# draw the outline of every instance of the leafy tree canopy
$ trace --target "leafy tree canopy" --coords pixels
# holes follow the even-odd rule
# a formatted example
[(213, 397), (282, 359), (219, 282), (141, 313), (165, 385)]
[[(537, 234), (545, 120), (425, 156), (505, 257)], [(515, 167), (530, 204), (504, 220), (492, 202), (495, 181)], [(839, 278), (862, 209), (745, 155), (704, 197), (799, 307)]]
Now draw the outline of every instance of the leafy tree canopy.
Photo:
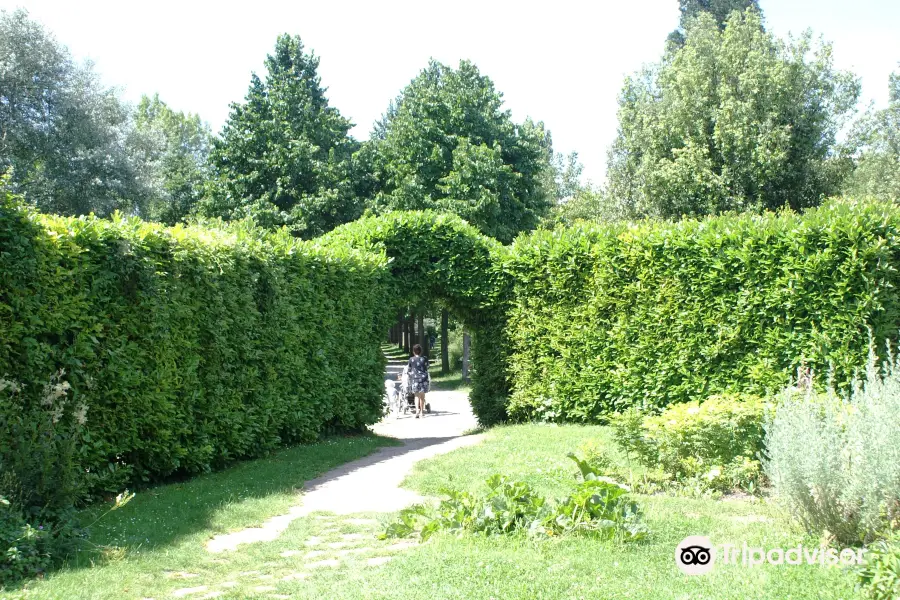
[(91, 213), (106, 215), (117, 209), (133, 212), (141, 192), (125, 147), (129, 124), (129, 111), (119, 100), (114, 90), (103, 87), (90, 64), (76, 65), (65, 47), (60, 44), (22, 9), (12, 12), (0, 11), (0, 173), (7, 172), (13, 191), (20, 193), (44, 212), (74, 215)]
[(509, 111), (503, 109), (502, 95), (487, 76), (483, 76), (472, 62), (461, 61), (457, 70), (433, 60), (403, 91), (374, 129), (371, 141), (360, 155), (371, 166), (373, 197), (369, 205), (376, 211), (428, 209), (457, 214), (486, 234), (504, 242), (510, 242), (519, 231), (533, 229), (550, 205), (544, 177), (552, 152), (549, 134), (542, 124), (528, 120), (518, 125), (513, 122)]
[(298, 36), (281, 35), (277, 40), (275, 50), (266, 60), (266, 76), (264, 81), (254, 74), (244, 103), (233, 103), (230, 116), (211, 152), (211, 160), (216, 176), (210, 197), (201, 204), (201, 213), (232, 220), (250, 216), (264, 227), (288, 226), (297, 236), (313, 237), (360, 216), (362, 209), (355, 196), (351, 179), (351, 156), (357, 145), (347, 134), (353, 124), (328, 103), (318, 74), (319, 58), (304, 51), (304, 45)]
[(133, 130), (130, 135), (128, 147), (134, 159), (145, 194), (142, 211), (148, 220), (173, 224), (188, 215), (201, 197), (208, 177), (208, 159), (211, 134), (208, 126), (200, 120), (198, 115), (175, 112), (155, 95), (152, 99), (144, 95), (135, 110)]
[(784, 43), (763, 30), (759, 13), (751, 11), (731, 14), (723, 31), (712, 15), (702, 14), (689, 22), (684, 47), (667, 52), (662, 61), (627, 79), (619, 100), (619, 133), (611, 150), (608, 173), (609, 188), (621, 212), (629, 216), (679, 217), (748, 209), (813, 206), (840, 188), (840, 171), (831, 159), (836, 133), (855, 105), (859, 94), (859, 83), (852, 75), (835, 70), (829, 44), (813, 48), (809, 31), (798, 40)]
[(845, 191), (850, 196), (872, 196), (896, 202), (900, 201), (900, 70), (890, 75), (889, 82), (889, 104), (887, 108), (876, 111), (869, 109), (855, 125), (850, 136), (850, 143), (858, 152), (856, 169), (848, 179)]
[(749, 8), (759, 13), (760, 9), (757, 0), (679, 0), (680, 17), (679, 27), (669, 35), (668, 41), (672, 48), (679, 48), (684, 45), (686, 28), (690, 20), (702, 14), (707, 14), (712, 16), (723, 31), (730, 15), (735, 11), (744, 12)]

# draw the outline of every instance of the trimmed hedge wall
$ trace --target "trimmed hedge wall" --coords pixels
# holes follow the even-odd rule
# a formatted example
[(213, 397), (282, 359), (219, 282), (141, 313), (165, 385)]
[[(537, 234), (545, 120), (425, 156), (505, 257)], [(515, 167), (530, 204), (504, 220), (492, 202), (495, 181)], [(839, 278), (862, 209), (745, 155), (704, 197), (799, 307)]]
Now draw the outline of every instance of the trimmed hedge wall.
[(461, 319), (472, 334), (473, 385), (470, 399), (475, 413), (482, 424), (490, 425), (507, 419), (506, 404), (509, 393), (508, 368), (506, 362), (506, 305), (509, 295), (509, 279), (498, 265), (502, 265), (506, 247), (486, 236), (457, 216), (429, 211), (388, 212), (382, 216), (364, 218), (338, 228), (320, 239), (323, 244), (341, 248), (352, 247), (382, 254), (388, 258), (391, 281), (390, 294), (393, 307), (385, 316), (383, 328), (387, 329), (398, 309), (409, 305), (441, 303)]
[(791, 213), (760, 216), (746, 215), (667, 224), (644, 224), (620, 227), (583, 225), (572, 229), (538, 232), (518, 240), (507, 255), (505, 268), (515, 280), (507, 330), (512, 346), (509, 362), (513, 390), (508, 409), (511, 418), (587, 422), (601, 421), (612, 412), (632, 406), (660, 407), (725, 392), (768, 394), (784, 386), (804, 361), (823, 378), (831, 367), (838, 385), (845, 385), (854, 372), (865, 365), (870, 329), (880, 350), (886, 338), (895, 338), (900, 324), (900, 233), (900, 210), (891, 205), (837, 202), (799, 216)]
[(71, 387), (70, 402), (88, 405), (86, 432), (79, 449), (82, 466), (101, 473), (111, 464), (126, 466), (126, 478), (154, 479), (175, 472), (202, 472), (237, 458), (257, 456), (285, 443), (312, 440), (330, 428), (359, 428), (380, 418), (383, 364), (380, 343), (399, 306), (437, 300), (455, 312), (473, 330), (473, 407), (482, 424), (535, 418), (582, 422), (603, 421), (608, 414), (631, 406), (658, 407), (726, 392), (768, 394), (783, 386), (803, 361), (822, 375), (831, 366), (840, 385), (865, 363), (870, 330), (878, 344), (895, 337), (900, 321), (898, 275), (900, 210), (889, 205), (838, 203), (803, 214), (725, 217), (669, 224), (579, 227), (531, 233), (505, 248), (456, 217), (428, 212), (394, 213), (359, 220), (313, 242), (297, 242), (284, 235), (265, 235), (242, 226), (164, 228), (135, 220), (67, 219), (33, 214), (6, 197), (0, 209), (0, 378), (30, 385), (15, 397), (36, 407), (60, 368)]
[(0, 405), (0, 410), (20, 411), (41, 402), (42, 388), (62, 369), (71, 389), (66, 400), (88, 407), (85, 431), (78, 450), (81, 467), (102, 474), (117, 464), (126, 479), (150, 480), (178, 472), (199, 473), (239, 458), (259, 456), (285, 443), (313, 440), (329, 429), (358, 429), (381, 418), (383, 361), (379, 346), (383, 333), (377, 323), (388, 313), (384, 256), (295, 241), (286, 236), (266, 236), (238, 225), (217, 229), (190, 227), (165, 228), (131, 219), (62, 218), (35, 214), (8, 197), (0, 197), (0, 378), (26, 384), (14, 403)]

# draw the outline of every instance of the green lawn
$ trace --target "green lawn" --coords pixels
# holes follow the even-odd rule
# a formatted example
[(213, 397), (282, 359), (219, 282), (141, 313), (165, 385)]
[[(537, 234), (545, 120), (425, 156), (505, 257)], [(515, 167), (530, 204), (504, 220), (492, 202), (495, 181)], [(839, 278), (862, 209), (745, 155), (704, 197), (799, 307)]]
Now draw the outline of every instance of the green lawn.
[[(198, 573), (211, 569), (227, 575), (226, 563), (215, 562), (218, 557), (205, 552), (204, 543), (214, 535), (257, 525), (273, 516), (285, 513), (298, 502), (297, 493), (303, 483), (339, 465), (367, 455), (382, 446), (396, 444), (393, 439), (370, 435), (332, 437), (318, 443), (282, 450), (271, 457), (240, 463), (220, 472), (197, 477), (185, 482), (158, 486), (141, 492), (126, 506), (105, 516), (90, 529), (89, 550), (71, 559), (68, 566), (43, 580), (26, 583), (23, 590), (0, 592), (0, 598), (134, 598), (157, 597), (170, 588), (184, 587), (196, 578), (183, 581), (165, 574), (182, 571)], [(98, 506), (82, 512), (83, 521), (88, 524), (109, 508)]]
[[(853, 599), (853, 577), (837, 568), (794, 566), (748, 568), (722, 565), (708, 576), (690, 577), (680, 574), (674, 563), (674, 547), (688, 535), (707, 535), (716, 544), (728, 542), (766, 547), (795, 547), (799, 541), (807, 547), (818, 545), (790, 522), (777, 505), (769, 501), (692, 499), (662, 496), (637, 496), (652, 532), (645, 542), (621, 545), (580, 538), (533, 542), (525, 538), (459, 539), (443, 536), (383, 568), (396, 586), (403, 586), (404, 573), (416, 574), (443, 591), (446, 584), (456, 589), (445, 598), (625, 598), (648, 599)], [(475, 491), (481, 489), (485, 478), (496, 471), (526, 481), (542, 493), (558, 498), (574, 485), (576, 468), (565, 455), (587, 439), (605, 445), (613, 457), (626, 461), (612, 444), (608, 427), (524, 425), (492, 429), (485, 443), (422, 462), (405, 482), (412, 488), (434, 493), (443, 485)], [(440, 570), (443, 581), (428, 575), (424, 564)], [(410, 584), (408, 598), (421, 598)], [(386, 593), (372, 597), (391, 597)]]
[(446, 375), (440, 375), (440, 365), (431, 367), (432, 374), (431, 379), (431, 390), (436, 391), (457, 391), (468, 394), (471, 388), (470, 383), (463, 382), (461, 370), (452, 371)]
[[(317, 514), (294, 521), (278, 539), (217, 555), (205, 553), (203, 542), (216, 532), (256, 523), (294, 503), (287, 489), (331, 464), (363, 454), (383, 442), (374, 437), (331, 442), (326, 453), (316, 446), (290, 450), (268, 463), (260, 460), (223, 473), (146, 493), (109, 521), (95, 541), (129, 548), (122, 559), (113, 555), (93, 569), (74, 568), (29, 585), (28, 598), (165, 598), (180, 588), (204, 588), (188, 599), (220, 592), (219, 598), (404, 598), (530, 598), (739, 599), (833, 599), (854, 597), (852, 576), (836, 568), (796, 566), (746, 568), (718, 566), (710, 576), (686, 577), (674, 567), (674, 547), (687, 535), (707, 535), (716, 543), (728, 542), (769, 547), (813, 544), (772, 503), (755, 500), (719, 500), (637, 496), (652, 532), (645, 542), (623, 545), (576, 537), (539, 541), (520, 536), (501, 538), (436, 536), (426, 544), (409, 547), (394, 540), (380, 541), (375, 537), (388, 515), (356, 515), (354, 519)], [(542, 493), (560, 497), (575, 481), (575, 465), (564, 456), (585, 440), (611, 445), (608, 429), (602, 427), (523, 425), (490, 429), (483, 443), (421, 462), (403, 485), (431, 494), (444, 484), (477, 491), (487, 476), (497, 471), (529, 482)], [(313, 468), (309, 455), (320, 457)]]

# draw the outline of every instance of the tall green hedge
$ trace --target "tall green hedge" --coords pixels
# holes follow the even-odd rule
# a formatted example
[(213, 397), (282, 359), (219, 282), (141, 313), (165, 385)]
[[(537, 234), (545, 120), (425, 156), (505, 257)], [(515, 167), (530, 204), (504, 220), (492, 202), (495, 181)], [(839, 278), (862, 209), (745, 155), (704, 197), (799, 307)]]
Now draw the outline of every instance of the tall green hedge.
[(379, 420), (381, 412), (383, 359), (378, 346), (383, 334), (378, 325), (387, 307), (385, 259), (380, 255), (295, 241), (286, 236), (266, 236), (238, 225), (229, 228), (161, 227), (133, 219), (61, 218), (35, 214), (6, 195), (0, 203), (0, 378), (26, 385), (13, 402), (3, 402), (0, 411), (21, 411), (42, 401), (42, 387), (59, 374), (71, 387), (67, 401), (88, 407), (85, 428), (77, 453), (82, 468), (103, 474), (114, 464), (130, 478), (148, 480), (179, 472), (201, 472), (238, 458), (258, 456), (288, 442), (313, 440), (330, 428), (355, 429)]
[[(80, 462), (93, 472), (121, 464), (132, 478), (154, 479), (175, 472), (201, 472), (237, 458), (257, 456), (283, 443), (312, 440), (331, 427), (356, 428), (376, 421), (380, 416), (383, 363), (379, 345), (399, 306), (437, 301), (454, 311), (474, 333), (473, 407), (482, 424), (534, 418), (590, 422), (633, 404), (657, 407), (723, 392), (769, 393), (783, 386), (802, 362), (824, 375), (831, 367), (839, 385), (864, 364), (870, 332), (878, 343), (895, 336), (900, 322), (898, 275), (900, 209), (880, 204), (837, 203), (805, 214), (724, 217), (678, 223), (579, 227), (532, 233), (506, 248), (456, 217), (427, 212), (393, 213), (348, 224), (313, 242), (299, 243), (283, 235), (265, 235), (241, 226), (163, 228), (133, 219), (67, 219), (33, 214), (7, 197), (0, 208), (0, 379), (29, 384), (16, 402), (40, 404), (43, 386), (64, 370), (73, 402), (88, 406), (87, 430), (79, 446)], [(7, 402), (0, 411), (22, 408)]]
[(761, 216), (746, 215), (676, 223), (621, 226), (588, 226), (536, 233), (518, 240), (509, 251), (504, 268), (514, 279), (507, 331), (512, 347), (509, 361), (512, 392), (508, 408), (511, 417), (593, 422), (628, 406), (662, 407), (670, 403), (704, 398), (719, 392), (769, 393), (783, 386), (803, 362), (815, 370), (824, 384), (829, 369), (840, 385), (865, 363), (870, 331), (879, 347), (900, 328), (900, 209), (890, 205), (838, 202), (800, 216), (790, 213)]
[(340, 248), (351, 247), (381, 254), (389, 260), (391, 310), (382, 326), (386, 330), (397, 310), (408, 305), (440, 303), (461, 319), (472, 335), (473, 386), (470, 398), (475, 413), (483, 424), (490, 425), (507, 419), (506, 404), (509, 391), (508, 370), (506, 362), (506, 304), (509, 292), (509, 279), (500, 267), (506, 247), (486, 236), (457, 216), (429, 211), (389, 212), (378, 217), (368, 217), (341, 227), (320, 239), (323, 244)]

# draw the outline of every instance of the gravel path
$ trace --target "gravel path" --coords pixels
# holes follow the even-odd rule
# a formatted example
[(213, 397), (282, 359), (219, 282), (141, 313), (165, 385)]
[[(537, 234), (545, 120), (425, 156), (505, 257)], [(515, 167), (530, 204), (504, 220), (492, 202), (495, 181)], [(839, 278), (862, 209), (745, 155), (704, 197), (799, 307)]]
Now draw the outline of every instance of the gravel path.
[(480, 442), (482, 435), (461, 435), (475, 428), (477, 423), (465, 393), (450, 391), (436, 391), (426, 395), (433, 411), (423, 419), (415, 419), (413, 415), (390, 416), (372, 428), (376, 434), (397, 438), (403, 441), (403, 446), (381, 448), (370, 456), (345, 464), (305, 484), (299, 503), (286, 514), (271, 518), (261, 526), (217, 536), (207, 543), (207, 550), (213, 553), (236, 549), (240, 544), (275, 540), (294, 520), (319, 510), (341, 515), (368, 512), (394, 512), (423, 499), (417, 493), (398, 487), (417, 461)]

